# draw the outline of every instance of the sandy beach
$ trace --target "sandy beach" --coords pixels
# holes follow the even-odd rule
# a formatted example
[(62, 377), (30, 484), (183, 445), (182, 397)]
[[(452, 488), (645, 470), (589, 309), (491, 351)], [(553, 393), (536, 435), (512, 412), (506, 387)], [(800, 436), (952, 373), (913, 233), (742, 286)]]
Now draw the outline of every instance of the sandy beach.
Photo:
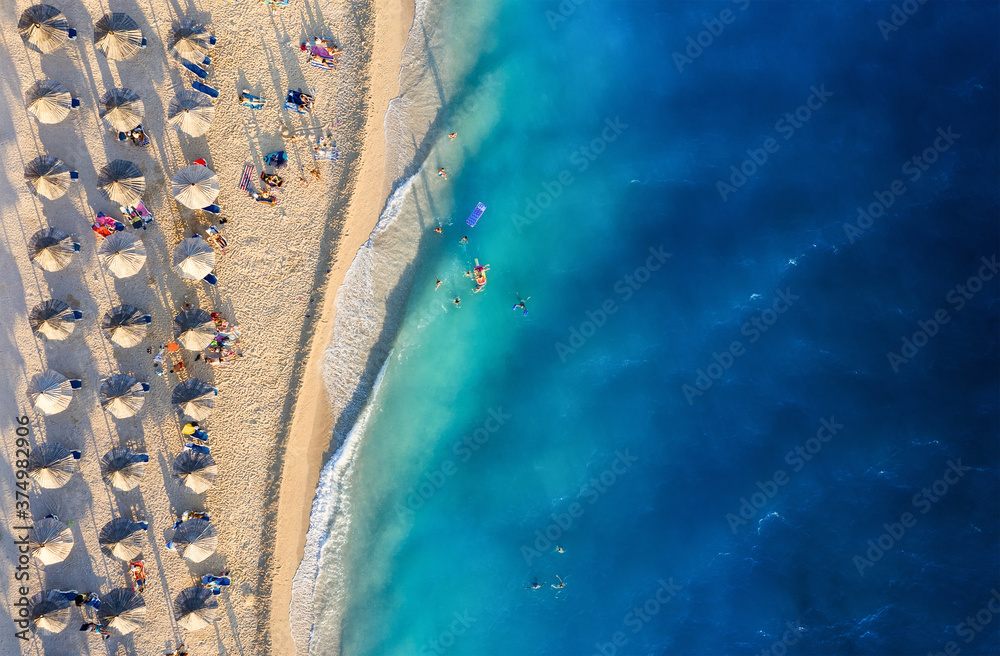
[[(129, 2), (113, 7), (137, 21), (149, 45), (128, 61), (112, 62), (94, 49), (93, 24), (107, 8), (96, 0), (57, 4), (80, 36), (55, 53), (43, 55), (26, 46), (17, 35), (17, 16), (31, 3), (22, 1), (0, 18), (7, 75), (1, 97), (5, 111), (0, 119), (0, 158), (9, 193), (2, 204), (0, 299), (7, 309), (0, 346), (3, 397), (8, 401), (0, 429), (13, 436), (18, 415), (28, 416), (31, 446), (57, 442), (81, 451), (80, 470), (62, 489), (30, 489), (30, 516), (37, 520), (50, 513), (68, 522), (75, 542), (67, 560), (43, 568), (31, 564), (27, 586), (31, 593), (54, 588), (106, 593), (131, 584), (125, 563), (103, 554), (98, 544), (98, 531), (116, 516), (148, 522), (146, 620), (139, 630), (103, 643), (114, 653), (163, 654), (183, 642), (193, 654), (285, 654), (294, 652), (288, 628), (289, 586), (300, 557), (319, 468), (329, 453), (332, 425), (320, 369), (333, 318), (335, 296), (351, 261), (377, 221), (392, 182), (386, 179), (383, 115), (397, 91), (400, 56), (412, 18), (412, 2), (388, 0), (359, 4), (298, 0), (273, 12), (258, 2), (145, 5)], [(144, 203), (156, 217), (149, 229), (136, 231), (148, 253), (140, 273), (118, 280), (96, 259), (100, 238), (88, 228), (98, 211), (120, 219), (120, 211), (97, 190), (97, 171), (114, 158), (135, 162), (145, 175)], [(184, 18), (198, 19), (218, 38), (206, 83), (221, 91), (212, 128), (204, 137), (188, 137), (165, 124), (166, 104), (193, 79), (169, 53), (172, 24)], [(170, 401), (173, 387), (188, 377), (202, 378), (219, 389), (214, 412), (203, 424), (220, 473), (214, 487), (200, 496), (181, 488), (170, 470), (184, 443), (180, 417)], [(241, 357), (213, 368), (183, 350), (155, 376), (151, 353), (173, 338), (172, 317), (189, 306), (220, 313), (239, 328)], [(11, 612), (0, 614), (0, 650), (4, 653), (91, 653), (102, 648), (98, 636), (77, 631), (85, 616), (74, 607), (69, 625), (63, 632), (18, 640)], [(172, 608), (176, 595), (206, 574), (229, 570), (233, 583), (218, 599), (218, 620), (210, 627), (193, 633), (176, 625)], [(229, 242), (214, 268), (219, 285), (183, 280), (171, 269), (173, 248), (185, 237), (204, 232), (214, 221)], [(144, 148), (118, 141), (100, 122), (96, 101), (114, 86), (132, 89), (142, 98), (150, 145)], [(171, 196), (169, 182), (176, 171), (199, 157), (219, 175), (223, 225), (212, 215), (183, 208)], [(207, 510), (220, 535), (216, 553), (196, 565), (165, 549), (174, 520), (185, 510)], [(24, 110), (26, 90), (41, 79), (57, 79), (82, 101), (80, 109), (58, 125), (42, 125)], [(277, 206), (258, 204), (236, 187), (245, 163), (262, 170), (264, 154), (285, 149), (289, 163)], [(34, 412), (26, 395), (31, 378), (49, 368), (84, 382), (65, 411), (49, 417)], [(42, 154), (57, 156), (81, 176), (64, 197), (49, 201), (31, 193), (23, 175), (25, 164)], [(100, 407), (101, 380), (122, 371), (150, 384), (143, 408), (131, 419), (115, 419)], [(101, 480), (100, 457), (120, 444), (148, 453), (151, 460), (138, 489), (116, 492)], [(28, 258), (28, 240), (47, 226), (69, 232), (82, 247), (65, 270), (50, 272), (35, 267)], [(50, 297), (65, 301), (84, 314), (67, 340), (48, 341), (31, 333), (27, 317), (31, 308)], [(127, 349), (111, 343), (99, 326), (103, 313), (124, 302), (153, 316), (143, 343)], [(314, 35), (331, 36), (343, 52), (337, 72), (311, 68), (297, 44)], [(15, 515), (15, 467), (0, 471), (4, 522), (11, 536), (23, 521)], [(281, 107), (287, 89), (309, 89), (317, 101), (310, 115), (289, 114)], [(313, 162), (312, 145), (329, 133), (339, 153), (338, 162)], [(235, 95), (243, 88), (267, 100), (258, 112), (238, 105)], [(0, 584), (9, 609), (14, 609), (20, 583), (9, 575)], [(12, 540), (3, 540), (2, 557), (15, 564), (18, 553)], [(17, 462), (13, 439), (3, 440), (7, 463)], [(182, 355), (187, 368), (172, 371)]]

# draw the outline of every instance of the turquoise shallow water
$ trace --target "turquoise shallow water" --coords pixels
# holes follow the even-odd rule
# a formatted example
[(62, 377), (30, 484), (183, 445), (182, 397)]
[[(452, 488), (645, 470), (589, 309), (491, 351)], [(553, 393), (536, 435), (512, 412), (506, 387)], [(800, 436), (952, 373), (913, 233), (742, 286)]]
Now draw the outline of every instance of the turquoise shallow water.
[[(996, 6), (925, 5), (887, 40), (877, 25), (893, 11), (891, 3), (509, 3), (443, 11), (431, 60), (449, 91), (442, 127), (460, 136), (436, 144), (425, 168), (449, 168), (447, 183), (430, 173), (412, 183), (423, 228), (403, 325), (353, 442), (346, 541), (329, 543), (320, 570), (336, 559), (344, 579), (317, 592), (317, 626), (336, 617), (311, 647), (318, 654), (641, 654), (806, 653), (934, 653), (958, 638), (965, 653), (990, 653), (998, 647), (997, 621), (963, 642), (958, 623), (987, 603), (997, 572), (997, 281), (983, 265), (997, 250)], [(886, 358), (942, 307), (950, 318), (901, 368)], [(898, 178), (907, 189), (856, 235), (843, 228)], [(725, 26), (679, 73), (671, 55), (718, 20)], [(913, 499), (960, 460), (968, 469), (927, 507)], [(864, 554), (905, 511), (919, 517), (889, 548)], [(490, 266), (487, 288), (475, 295), (464, 273), (476, 258)], [(948, 294), (973, 276), (978, 290), (958, 306)], [(489, 208), (475, 229), (462, 224), (478, 200)], [(771, 138), (778, 145), (763, 163), (745, 165)], [(922, 172), (915, 180), (902, 165), (920, 153)], [(527, 299), (528, 316), (511, 310), (519, 295)], [(733, 181), (731, 166), (746, 168), (747, 182)], [(934, 141), (950, 125), (958, 138)], [(720, 195), (720, 179), (737, 186)]]

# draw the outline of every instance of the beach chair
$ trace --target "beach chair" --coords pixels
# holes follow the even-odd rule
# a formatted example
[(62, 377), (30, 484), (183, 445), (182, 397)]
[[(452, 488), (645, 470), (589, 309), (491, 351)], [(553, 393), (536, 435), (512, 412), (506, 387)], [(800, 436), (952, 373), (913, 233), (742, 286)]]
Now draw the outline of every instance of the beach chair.
[(70, 171), (70, 178), (73, 180), (78, 180), (79, 178), (79, 172), (77, 171)]
[(145, 49), (147, 47), (148, 43), (146, 38), (142, 36), (139, 46), (139, 48)]
[(189, 71), (193, 73), (198, 77), (202, 79), (207, 79), (208, 73), (206, 70), (197, 64), (191, 62), (186, 60), (182, 60), (182, 66)]
[(74, 320), (78, 321), (83, 319), (83, 315), (84, 316), (82, 312), (78, 310), (73, 310)]
[(192, 161), (192, 165), (194, 165), (207, 166), (207, 165), (206, 161), (202, 158), (198, 158), (198, 159)]
[(245, 192), (249, 192), (249, 185), (254, 173), (255, 168), (253, 164), (246, 164), (245, 166), (238, 185), (239, 189)]
[(203, 281), (213, 286), (217, 284), (218, 280), (216, 276), (210, 273), (203, 278)]
[(219, 97), (219, 91), (215, 89), (204, 84), (197, 80), (191, 82), (192, 88), (209, 96), (214, 99)]
[(68, 40), (75, 40), (77, 37), (77, 30), (72, 28), (68, 28), (67, 31), (67, 36)]
[(257, 110), (263, 108), (265, 103), (264, 98), (250, 94), (246, 91), (242, 91), (239, 96), (239, 104), (242, 106)]
[(71, 109), (79, 109), (81, 105), (80, 99), (78, 98), (71, 98)]
[(77, 390), (82, 388), (82, 379), (70, 379), (68, 382), (70, 383), (71, 389)]
[(213, 35), (210, 35), (208, 43), (209, 43), (209, 47), (213, 47), (214, 48), (217, 42), (217, 38)]

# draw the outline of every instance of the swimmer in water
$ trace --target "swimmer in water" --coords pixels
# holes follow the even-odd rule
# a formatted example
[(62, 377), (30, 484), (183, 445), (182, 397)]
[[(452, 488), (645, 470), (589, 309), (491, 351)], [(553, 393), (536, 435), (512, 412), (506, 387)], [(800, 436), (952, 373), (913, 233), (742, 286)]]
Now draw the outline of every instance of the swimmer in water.
[(438, 234), (443, 234), (443, 231), (441, 227), (435, 227), (433, 231)]
[(454, 140), (457, 136), (457, 131), (455, 132), (449, 133), (448, 136), (450, 140)]
[(543, 587), (544, 583), (540, 583), (537, 581), (537, 577), (533, 578), (530, 586), (525, 586), (525, 589), (531, 589), (535, 590), (539, 589)]
[(453, 301), (454, 304), (458, 307), (460, 307), (460, 297), (456, 297)]
[(557, 575), (556, 576), (556, 577), (559, 581), (559, 585), (551, 584), (551, 587), (555, 589), (560, 589), (564, 588), (564, 583), (562, 579)]
[(564, 553), (564, 550), (561, 546), (557, 545), (556, 548), (557, 553)]
[(461, 244), (467, 244), (468, 242), (468, 238), (467, 236), (463, 236), (460, 241)]
[(447, 180), (447, 176), (445, 168), (440, 168), (438, 172), (438, 176), (444, 178), (442, 179)]
[(526, 299), (522, 300), (518, 293), (517, 297), (518, 301), (512, 308), (512, 310), (516, 310), (519, 308), (523, 310), (522, 316), (527, 316), (528, 312), (526, 308), (526, 301), (530, 300), (530, 296)]
[(435, 291), (441, 286), (442, 282), (440, 279), (436, 278), (436, 284)]

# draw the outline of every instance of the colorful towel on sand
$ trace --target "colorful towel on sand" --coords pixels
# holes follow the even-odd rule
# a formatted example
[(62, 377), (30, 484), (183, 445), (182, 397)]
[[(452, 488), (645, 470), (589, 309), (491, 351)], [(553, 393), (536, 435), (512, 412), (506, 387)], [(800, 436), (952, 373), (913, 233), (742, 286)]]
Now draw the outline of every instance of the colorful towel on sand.
[(255, 168), (253, 164), (246, 164), (241, 177), (239, 185), (239, 189), (246, 192), (249, 188), (250, 181), (253, 176)]

